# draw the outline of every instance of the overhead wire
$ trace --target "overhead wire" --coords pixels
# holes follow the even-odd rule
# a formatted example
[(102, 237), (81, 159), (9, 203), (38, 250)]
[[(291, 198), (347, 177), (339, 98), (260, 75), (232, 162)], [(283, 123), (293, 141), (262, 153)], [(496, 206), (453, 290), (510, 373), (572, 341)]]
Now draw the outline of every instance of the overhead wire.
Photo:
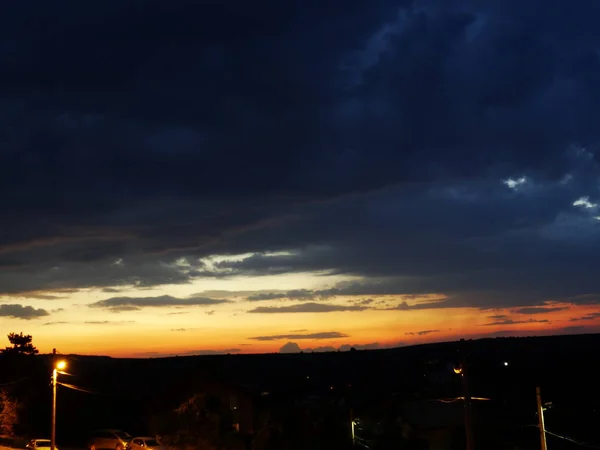
[[(555, 433), (552, 432), (546, 429), (545, 432), (547, 435), (555, 437), (572, 443), (584, 447), (594, 449), (600, 449), (600, 446), (593, 444), (577, 440), (573, 438)], [(531, 424), (526, 427), (533, 427), (539, 429), (539, 424)]]
[(60, 385), (70, 389), (86, 393), (98, 395), (106, 395), (99, 392), (94, 391), (86, 389), (70, 384), (61, 382), (60, 382), (56, 383)]
[(547, 430), (545, 430), (546, 434), (553, 436), (578, 445), (583, 447), (595, 449), (600, 449), (600, 446), (584, 442), (571, 438), (567, 436), (560, 435)]
[(0, 384), (0, 387), (8, 386), (16, 384), (21, 382), (29, 378), (29, 376), (22, 378), (15, 381), (4, 383)]
[[(453, 403), (458, 401), (462, 401), (466, 398), (463, 396), (459, 396), (461, 397), (457, 397), (448, 399), (432, 399), (429, 401), (437, 401), (443, 403)], [(478, 397), (470, 397), (471, 400), (475, 400), (488, 401), (492, 400), (490, 398)]]

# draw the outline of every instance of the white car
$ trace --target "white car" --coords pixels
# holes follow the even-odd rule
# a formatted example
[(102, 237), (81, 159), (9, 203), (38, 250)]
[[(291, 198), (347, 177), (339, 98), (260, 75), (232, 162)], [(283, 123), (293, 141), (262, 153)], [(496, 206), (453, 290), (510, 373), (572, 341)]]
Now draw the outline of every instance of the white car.
[(136, 437), (131, 440), (127, 450), (167, 450), (167, 447), (160, 444), (155, 438), (149, 437)]
[[(46, 450), (51, 448), (51, 440), (47, 439), (34, 439), (30, 441), (26, 444), (26, 449), (33, 450), (38, 449), (42, 449)], [(55, 450), (58, 450), (58, 448), (55, 444)]]

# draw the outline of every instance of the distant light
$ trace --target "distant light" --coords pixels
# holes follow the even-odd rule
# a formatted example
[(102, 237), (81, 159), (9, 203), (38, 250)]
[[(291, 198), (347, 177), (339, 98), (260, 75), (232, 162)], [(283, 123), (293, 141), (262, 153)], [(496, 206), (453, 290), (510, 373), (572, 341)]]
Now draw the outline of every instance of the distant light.
[(64, 370), (66, 367), (66, 361), (62, 360), (60, 361), (58, 361), (56, 365), (56, 369), (60, 370)]
[(462, 368), (458, 367), (456, 367), (452, 370), (454, 370), (454, 373), (459, 374), (463, 373), (462, 372)]
[(504, 366), (508, 366), (510, 364), (506, 361), (502, 364), (504, 364)]

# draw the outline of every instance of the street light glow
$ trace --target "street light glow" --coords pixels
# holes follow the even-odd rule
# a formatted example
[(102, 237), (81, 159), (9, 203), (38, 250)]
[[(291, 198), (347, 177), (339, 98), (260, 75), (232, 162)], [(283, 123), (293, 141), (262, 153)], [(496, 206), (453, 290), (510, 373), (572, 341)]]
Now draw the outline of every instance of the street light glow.
[(62, 360), (56, 363), (56, 369), (60, 370), (64, 370), (66, 367), (66, 361)]
[(504, 366), (508, 366), (510, 364), (506, 361), (502, 364), (504, 364)]

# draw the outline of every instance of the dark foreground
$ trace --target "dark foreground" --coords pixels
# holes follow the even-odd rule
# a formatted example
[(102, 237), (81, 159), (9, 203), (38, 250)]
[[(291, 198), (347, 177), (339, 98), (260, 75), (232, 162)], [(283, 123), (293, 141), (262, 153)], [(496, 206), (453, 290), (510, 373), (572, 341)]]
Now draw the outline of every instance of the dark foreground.
[[(366, 442), (371, 448), (464, 449), (464, 413), (460, 378), (453, 370), (460, 360), (459, 343), (445, 343), (384, 350), (356, 351), (338, 353), (204, 356), (138, 360), (68, 355), (69, 375), (60, 378), (71, 387), (59, 386), (56, 430), (60, 447), (84, 447), (90, 431), (101, 428), (119, 428), (135, 435), (160, 435), (178, 442), (203, 439), (205, 435), (224, 448), (335, 450), (352, 447), (351, 422), (355, 420), (355, 441)], [(535, 388), (541, 386), (547, 429), (554, 434), (547, 438), (551, 449), (573, 448), (574, 443), (553, 435), (571, 438), (586, 444), (598, 444), (595, 431), (600, 419), (600, 395), (598, 354), (600, 334), (535, 338), (503, 338), (468, 341), (465, 346), (472, 396), (490, 399), (473, 401), (474, 428), (477, 449), (539, 449)], [(31, 437), (48, 437), (51, 398), (49, 384), (49, 357), (39, 356), (28, 368), (28, 378), (12, 390), (22, 399), (19, 433)], [(208, 445), (195, 444), (197, 448), (212, 448)]]

